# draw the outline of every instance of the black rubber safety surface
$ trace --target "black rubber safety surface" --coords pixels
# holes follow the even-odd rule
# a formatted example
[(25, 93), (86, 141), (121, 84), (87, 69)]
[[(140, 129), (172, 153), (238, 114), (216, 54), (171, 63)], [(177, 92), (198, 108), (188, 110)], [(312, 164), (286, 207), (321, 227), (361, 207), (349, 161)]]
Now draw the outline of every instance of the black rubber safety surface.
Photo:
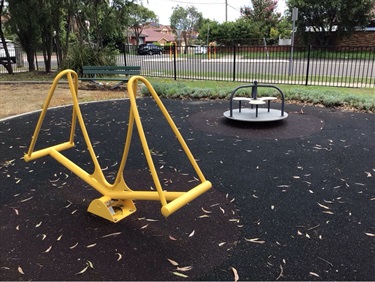
[[(233, 280), (236, 272), (240, 280), (375, 280), (375, 240), (375, 115), (293, 105), (285, 105), (289, 117), (281, 122), (253, 125), (228, 121), (221, 114), (229, 108), (229, 101), (191, 101), (163, 100), (207, 179), (213, 183), (212, 189), (167, 218), (161, 216), (159, 202), (136, 201), (137, 213), (115, 224), (90, 214), (86, 210), (91, 200), (100, 197), (98, 193), (49, 156), (27, 163), (22, 158), (28, 147), (39, 113), (32, 113), (0, 122), (1, 147), (0, 194), (0, 280)], [(197, 185), (196, 176), (172, 133), (152, 99), (138, 99), (138, 107), (146, 135), (162, 184), (166, 190), (186, 191)], [(129, 106), (128, 99), (80, 105), (98, 159), (109, 182), (116, 174), (126, 135)], [(127, 183), (132, 190), (154, 190), (138, 137), (135, 129), (124, 176)], [(63, 107), (49, 110), (36, 147), (41, 148), (66, 141), (69, 133), (71, 107)], [(78, 127), (75, 148), (63, 153), (90, 173), (93, 168)]]

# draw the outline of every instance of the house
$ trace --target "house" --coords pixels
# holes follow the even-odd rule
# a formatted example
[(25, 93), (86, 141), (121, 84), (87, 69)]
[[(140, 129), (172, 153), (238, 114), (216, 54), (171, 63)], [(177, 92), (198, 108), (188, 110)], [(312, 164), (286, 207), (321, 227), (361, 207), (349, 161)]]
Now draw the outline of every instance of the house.
[[(142, 32), (139, 39), (139, 44), (146, 43), (152, 43), (157, 42), (161, 45), (166, 45), (164, 44), (168, 43), (176, 41), (177, 36), (173, 33), (173, 31), (170, 26), (166, 25), (163, 25), (155, 23), (150, 23), (150, 24), (143, 28)], [(136, 37), (134, 36), (134, 32), (130, 29), (128, 32), (128, 36), (129, 44), (133, 45), (137, 45)]]
[[(366, 27), (355, 27), (354, 31), (347, 35), (338, 38), (336, 35), (338, 29), (338, 25), (333, 25), (331, 32), (330, 44), (334, 44), (336, 46), (375, 46), (375, 5), (371, 12), (374, 17), (370, 21)], [(316, 42), (316, 35), (313, 33), (321, 32), (322, 30), (321, 28), (319, 29), (311, 27), (305, 27), (305, 32), (309, 34), (309, 42)]]

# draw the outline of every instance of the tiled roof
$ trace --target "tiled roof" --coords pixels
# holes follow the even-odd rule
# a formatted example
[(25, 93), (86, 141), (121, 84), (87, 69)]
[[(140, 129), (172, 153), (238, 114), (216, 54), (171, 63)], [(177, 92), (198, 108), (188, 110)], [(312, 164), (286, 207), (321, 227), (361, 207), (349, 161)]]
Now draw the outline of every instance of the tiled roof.
[(159, 41), (163, 38), (167, 41), (173, 41), (175, 40), (175, 36), (162, 33), (156, 30), (148, 29), (144, 29), (142, 33), (142, 34), (149, 35), (146, 37), (146, 41), (151, 42), (155, 42)]

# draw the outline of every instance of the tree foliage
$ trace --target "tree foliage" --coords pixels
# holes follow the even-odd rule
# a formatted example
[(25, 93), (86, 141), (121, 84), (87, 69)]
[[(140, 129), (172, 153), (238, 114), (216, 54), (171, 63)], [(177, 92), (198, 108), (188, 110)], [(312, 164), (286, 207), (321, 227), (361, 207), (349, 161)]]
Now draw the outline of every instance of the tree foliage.
[(38, 9), (34, 8), (38, 6), (38, 0), (8, 0), (8, 4), (9, 12), (11, 16), (9, 20), (13, 33), (17, 34), (17, 37), (22, 47), (26, 53), (29, 66), (29, 71), (35, 71), (34, 55), (38, 47), (39, 42), (41, 33), (41, 28), (37, 20), (39, 16)]
[(204, 23), (199, 32), (199, 39), (203, 41), (205, 37), (209, 37), (211, 41), (215, 41), (219, 44), (228, 45), (238, 44), (245, 45), (256, 45), (263, 44), (264, 37), (271, 43), (276, 42), (276, 40), (279, 36), (288, 37), (290, 33), (291, 26), (280, 14), (276, 12), (277, 4), (277, 0), (251, 0), (252, 4), (241, 8), (242, 17), (234, 22), (227, 22), (220, 24), (216, 22), (204, 20)]
[(334, 44), (336, 39), (342, 36), (348, 35), (355, 30), (355, 28), (366, 26), (374, 15), (371, 15), (371, 11), (375, 6), (375, 0), (333, 0), (329, 1), (323, 0), (317, 0), (313, 1), (305, 0), (289, 0), (287, 3), (290, 15), (294, 6), (299, 10), (297, 24), (299, 34), (303, 36), (306, 40), (306, 29), (312, 31), (319, 43), (322, 45)]
[[(97, 53), (109, 43), (122, 41), (124, 37), (124, 29), (128, 27), (129, 21), (129, 13), (128, 6), (137, 0), (28, 0), (7, 0), (10, 18), (7, 24), (13, 33), (17, 35), (18, 40), (26, 53), (30, 71), (35, 70), (35, 66), (34, 59), (36, 51), (43, 50), (44, 60), (47, 72), (51, 70), (51, 56), (54, 49), (57, 54), (59, 64), (63, 66), (63, 61), (67, 58), (70, 51), (69, 48), (72, 44), (87, 45)], [(76, 52), (80, 48), (75, 48), (73, 52)]]
[(261, 32), (260, 36), (266, 38), (270, 37), (272, 27), (274, 30), (280, 21), (281, 14), (276, 12), (278, 0), (251, 0), (252, 4), (251, 6), (246, 6), (241, 8), (242, 17), (254, 23), (257, 23), (261, 28), (260, 32)]
[[(192, 37), (195, 33), (197, 33), (202, 24), (203, 17), (202, 13), (197, 10), (194, 6), (188, 6), (185, 8), (177, 5), (173, 10), (170, 20), (171, 27), (174, 31), (181, 30), (181, 35), (185, 43), (186, 49), (189, 44)], [(184, 50), (187, 51), (187, 49)]]
[[(263, 44), (263, 25), (258, 22), (249, 21), (249, 20), (245, 18), (241, 18), (234, 22), (225, 22), (220, 24), (215, 21), (211, 21), (205, 22), (201, 29), (199, 31), (199, 40), (206, 42), (208, 37), (210, 42), (215, 41), (217, 44), (229, 46), (230, 45), (256, 45)], [(275, 29), (273, 32), (275, 32), (277, 38), (279, 31)]]
[(136, 39), (137, 45), (139, 45), (139, 39), (145, 26), (151, 22), (156, 20), (157, 18), (156, 14), (152, 11), (141, 5), (136, 4), (132, 3), (134, 4), (129, 5), (128, 10), (129, 22), (129, 26), (134, 35)]

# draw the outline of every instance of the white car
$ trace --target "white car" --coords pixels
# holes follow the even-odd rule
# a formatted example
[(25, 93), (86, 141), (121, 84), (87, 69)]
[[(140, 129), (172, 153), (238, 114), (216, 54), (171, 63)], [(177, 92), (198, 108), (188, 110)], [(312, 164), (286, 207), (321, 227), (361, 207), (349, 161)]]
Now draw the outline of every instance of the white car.
[[(11, 61), (13, 62), (11, 63), (16, 63), (16, 52), (14, 44), (10, 41), (6, 40), (7, 47)], [(4, 61), (8, 60), (7, 59), (4, 47), (2, 42), (0, 42), (0, 62)]]
[(195, 49), (194, 53), (197, 54), (207, 54), (207, 47), (203, 46), (196, 46)]

